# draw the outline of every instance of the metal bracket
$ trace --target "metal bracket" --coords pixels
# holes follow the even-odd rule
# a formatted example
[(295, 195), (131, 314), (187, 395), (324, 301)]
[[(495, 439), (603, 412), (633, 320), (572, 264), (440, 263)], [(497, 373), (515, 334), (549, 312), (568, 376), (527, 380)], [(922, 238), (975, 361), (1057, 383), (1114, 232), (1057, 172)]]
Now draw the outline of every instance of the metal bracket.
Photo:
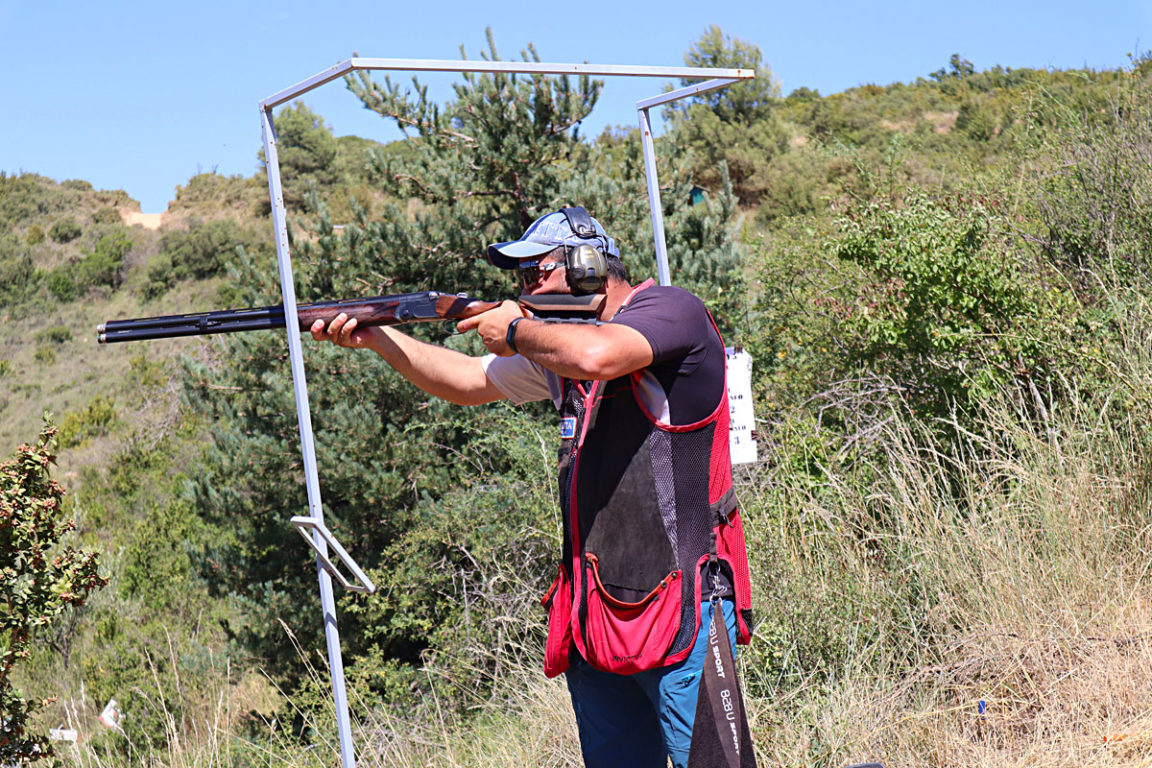
[[(373, 594), (376, 588), (374, 584), (318, 518), (305, 516), (291, 517), (291, 523), (317, 555), (318, 563), (337, 581), (345, 588), (351, 591), (364, 594)], [(337, 564), (343, 564), (351, 573), (354, 580), (350, 580), (338, 569)], [(325, 547), (320, 546), (309, 531), (319, 535)], [(335, 555), (335, 563), (328, 554), (329, 547)]]

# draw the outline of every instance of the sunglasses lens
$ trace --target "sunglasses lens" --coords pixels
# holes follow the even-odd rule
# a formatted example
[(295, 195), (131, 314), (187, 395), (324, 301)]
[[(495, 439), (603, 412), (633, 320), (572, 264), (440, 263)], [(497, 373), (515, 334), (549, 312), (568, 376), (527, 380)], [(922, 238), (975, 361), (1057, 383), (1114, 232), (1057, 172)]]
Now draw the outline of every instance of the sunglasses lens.
[(537, 284), (540, 278), (541, 270), (536, 266), (523, 268), (519, 270), (519, 276), (521, 285), (525, 288), (529, 288)]

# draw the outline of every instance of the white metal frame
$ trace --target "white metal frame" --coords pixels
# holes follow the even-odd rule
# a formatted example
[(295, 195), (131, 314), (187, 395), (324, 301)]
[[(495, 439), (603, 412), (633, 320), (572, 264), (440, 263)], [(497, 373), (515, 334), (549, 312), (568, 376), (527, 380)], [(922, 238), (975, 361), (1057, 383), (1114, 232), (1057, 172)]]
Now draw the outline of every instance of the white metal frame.
[[(371, 70), (416, 72), (487, 73), (653, 77), (706, 80), (702, 82), (637, 102), (659, 279), (662, 286), (671, 284), (667, 255), (649, 109), (756, 77), (753, 69), (733, 69), (488, 61), (351, 58), (262, 100), (259, 106), (281, 288), (285, 317), (296, 317), (297, 307), (272, 109), (318, 87), (356, 71)], [(316, 552), (321, 599), (343, 768), (354, 768), (355, 761), (332, 584), (333, 577), (352, 590), (371, 594), (375, 586), (324, 525), (300, 335), (294, 323), (286, 324), (304, 467), (309, 515), (292, 517), (292, 523)], [(346, 579), (336, 565), (341, 562), (353, 575), (353, 580)], [(329, 547), (337, 554), (335, 563), (329, 554)]]

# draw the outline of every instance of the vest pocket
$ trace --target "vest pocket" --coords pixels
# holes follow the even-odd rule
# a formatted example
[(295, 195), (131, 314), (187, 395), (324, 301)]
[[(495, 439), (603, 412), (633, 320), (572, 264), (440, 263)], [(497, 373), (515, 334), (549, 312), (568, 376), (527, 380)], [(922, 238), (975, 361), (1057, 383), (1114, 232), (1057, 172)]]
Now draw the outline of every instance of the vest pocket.
[(551, 587), (541, 601), (548, 614), (548, 629), (545, 650), (544, 670), (546, 677), (553, 678), (566, 671), (569, 666), (572, 641), (571, 614), (572, 598), (572, 588), (562, 564)]
[(681, 571), (673, 570), (639, 601), (625, 602), (613, 596), (600, 580), (598, 559), (592, 552), (586, 552), (586, 609), (583, 624), (585, 659), (599, 670), (620, 674), (630, 674), (660, 666), (678, 631), (681, 618)]
[(737, 510), (733, 509), (715, 530), (718, 555), (729, 566), (737, 612), (737, 644), (746, 645), (750, 643), (752, 634), (751, 590), (745, 539), (741, 518)]

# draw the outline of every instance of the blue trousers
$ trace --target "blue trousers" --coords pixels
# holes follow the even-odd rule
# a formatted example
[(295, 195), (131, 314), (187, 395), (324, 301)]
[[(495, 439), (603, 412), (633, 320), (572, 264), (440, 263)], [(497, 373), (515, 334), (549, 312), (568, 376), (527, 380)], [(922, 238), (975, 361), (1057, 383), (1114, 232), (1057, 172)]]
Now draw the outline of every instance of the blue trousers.
[[(713, 614), (711, 602), (701, 605), (701, 627), (690, 655), (679, 663), (630, 675), (618, 675), (597, 670), (582, 659), (575, 660), (566, 675), (578, 727), (585, 768), (667, 768), (667, 759), (671, 757), (674, 768), (683, 768), (687, 765), (700, 681), (707, 648), (708, 628)], [(734, 604), (728, 599), (722, 601), (724, 616), (733, 650), (735, 646), (736, 623)]]

